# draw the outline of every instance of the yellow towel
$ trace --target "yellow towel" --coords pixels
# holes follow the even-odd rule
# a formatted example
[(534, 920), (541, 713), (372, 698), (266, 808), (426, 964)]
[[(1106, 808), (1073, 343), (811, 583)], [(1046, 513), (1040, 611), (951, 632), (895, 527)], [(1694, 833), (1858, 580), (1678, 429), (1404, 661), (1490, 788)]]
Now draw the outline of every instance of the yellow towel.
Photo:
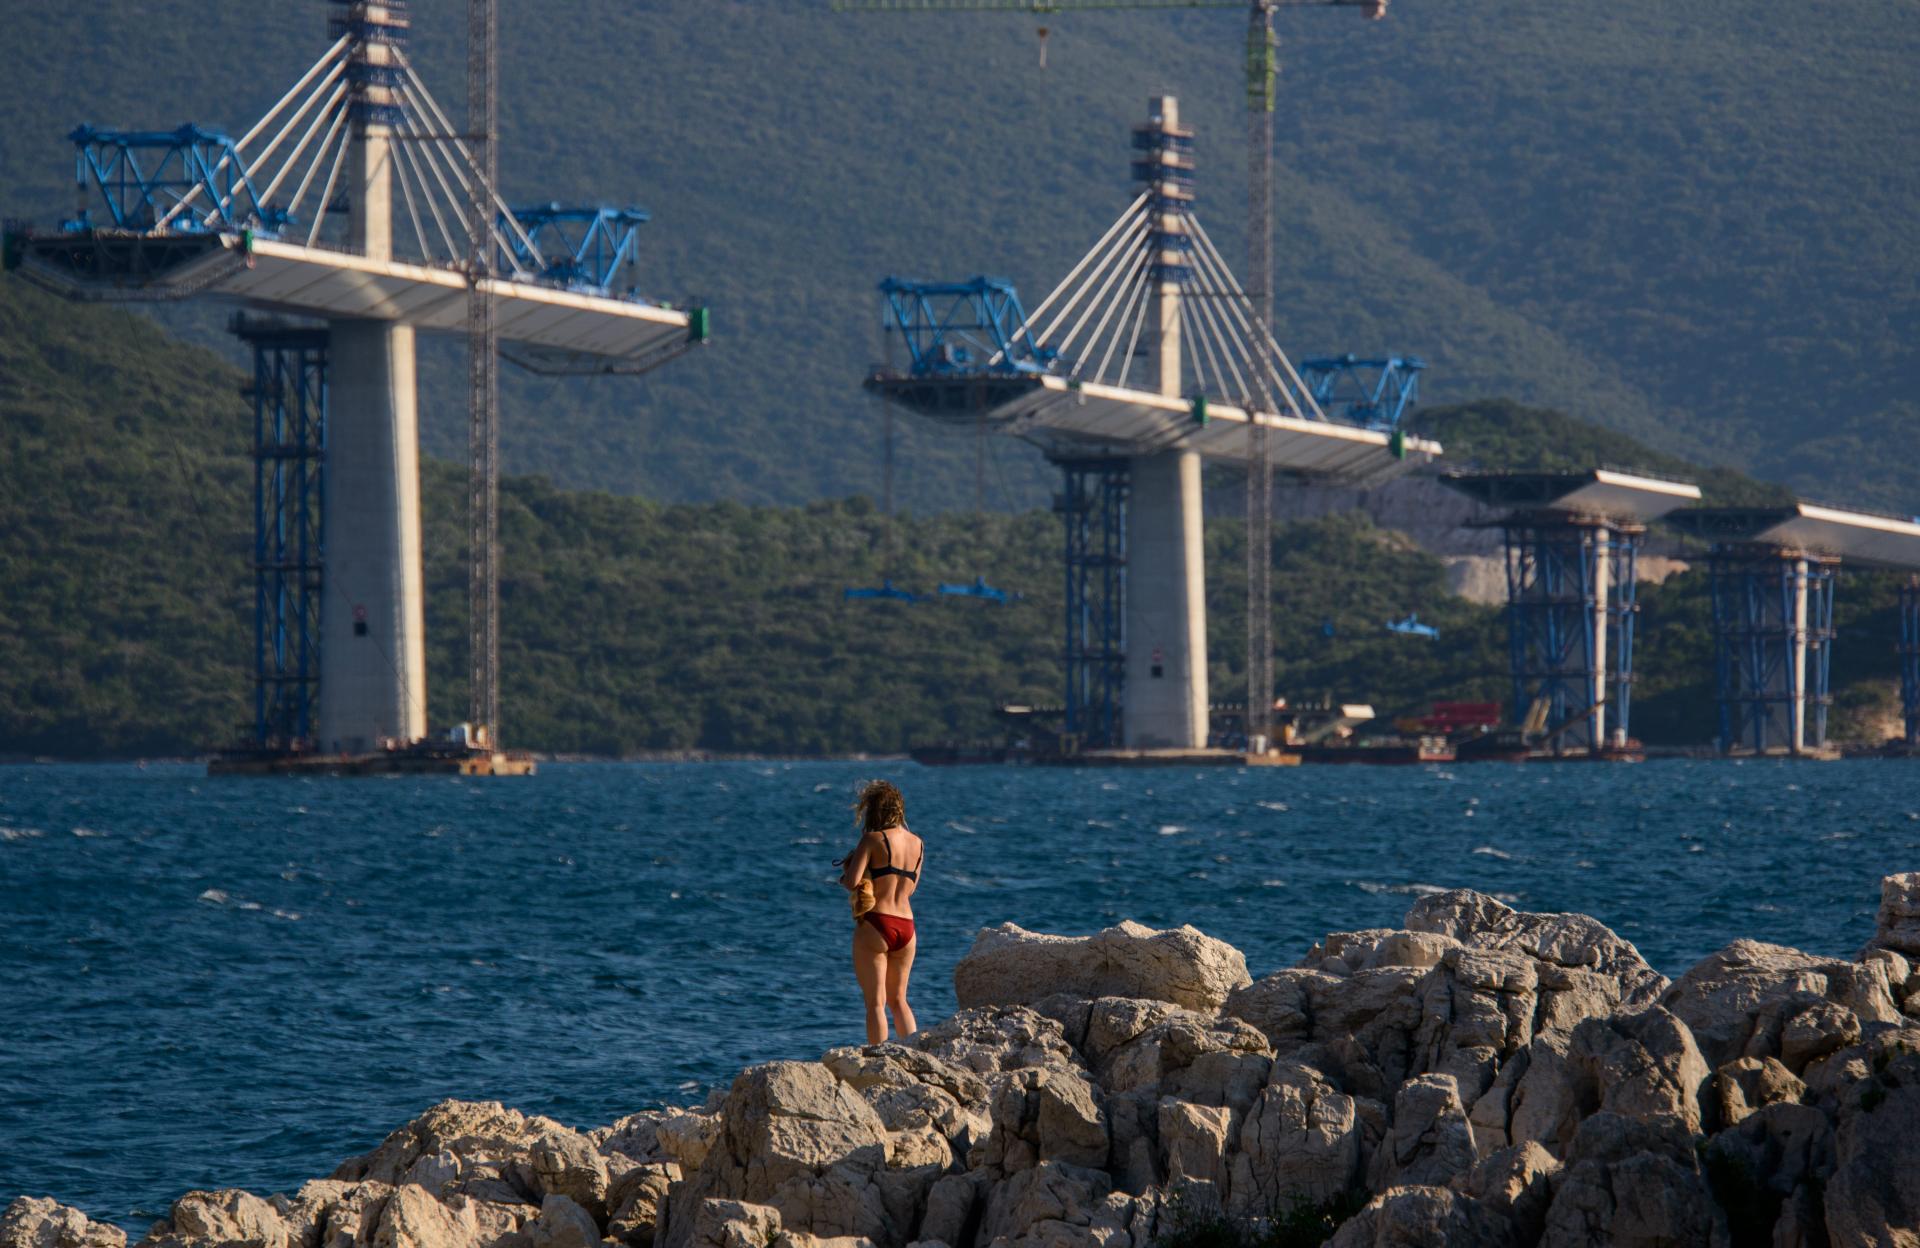
[(852, 917), (857, 921), (863, 916), (874, 909), (877, 903), (871, 881), (863, 878), (850, 894)]

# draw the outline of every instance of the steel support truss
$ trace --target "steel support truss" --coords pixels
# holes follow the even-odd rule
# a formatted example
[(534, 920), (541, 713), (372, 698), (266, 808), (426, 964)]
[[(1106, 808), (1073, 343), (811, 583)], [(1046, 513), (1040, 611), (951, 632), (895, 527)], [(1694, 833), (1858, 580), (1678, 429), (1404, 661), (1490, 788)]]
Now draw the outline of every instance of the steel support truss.
[(1063, 520), (1065, 543), (1065, 615), (1066, 733), (1069, 748), (1112, 748), (1121, 744), (1125, 670), (1126, 512), (1130, 484), (1128, 462), (1119, 457), (1091, 457), (1055, 460), (1063, 475), (1063, 489), (1055, 505)]
[(1645, 527), (1603, 519), (1556, 513), (1516, 513), (1503, 522), (1508, 590), (1508, 632), (1514, 720), (1542, 728), (1554, 753), (1594, 753), (1628, 747), (1637, 609), (1637, 554)]
[(324, 579), (325, 524), (322, 506), (328, 393), (328, 330), (250, 319), (242, 315), (234, 319), (231, 330), (254, 351), (253, 381), (243, 391), (253, 404), (255, 640), (254, 745), (265, 750), (294, 751), (311, 745), (321, 676), (320, 617)]
[(1789, 548), (1724, 543), (1713, 546), (1710, 557), (1720, 749), (1727, 753), (1802, 754), (1825, 750), (1832, 645), (1834, 585), (1838, 559)]
[(1905, 743), (1911, 747), (1920, 747), (1920, 577), (1911, 576), (1900, 588), (1898, 608), (1899, 618), (1899, 647), (1901, 682), (1901, 697)]

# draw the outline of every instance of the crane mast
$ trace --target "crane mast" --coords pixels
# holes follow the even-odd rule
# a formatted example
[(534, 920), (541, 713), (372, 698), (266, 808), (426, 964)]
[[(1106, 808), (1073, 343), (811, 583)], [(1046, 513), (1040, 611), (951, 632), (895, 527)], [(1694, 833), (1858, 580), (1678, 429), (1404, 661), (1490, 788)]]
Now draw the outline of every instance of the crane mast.
[[(1254, 324), (1263, 332), (1273, 332), (1272, 255), (1272, 155), (1278, 46), (1272, 23), (1273, 3), (1263, 0), (1250, 8), (1246, 52), (1249, 160), (1247, 293), (1252, 306)], [(1266, 425), (1256, 422), (1250, 425), (1246, 481), (1246, 528), (1247, 632), (1245, 732), (1249, 751), (1263, 750), (1270, 743), (1273, 699), (1271, 557), (1271, 466)], [(1250, 370), (1258, 393), (1248, 396), (1251, 406), (1279, 412), (1278, 396), (1268, 394), (1262, 370)]]
[(493, 195), (498, 183), (497, 12), (494, 0), (468, 0), (468, 135), (477, 174), (469, 188), (469, 287), (467, 328), (469, 381), (469, 570), (470, 724), (477, 744), (497, 749), (499, 729), (499, 516), (498, 334), (495, 299), (489, 281), (493, 264)]

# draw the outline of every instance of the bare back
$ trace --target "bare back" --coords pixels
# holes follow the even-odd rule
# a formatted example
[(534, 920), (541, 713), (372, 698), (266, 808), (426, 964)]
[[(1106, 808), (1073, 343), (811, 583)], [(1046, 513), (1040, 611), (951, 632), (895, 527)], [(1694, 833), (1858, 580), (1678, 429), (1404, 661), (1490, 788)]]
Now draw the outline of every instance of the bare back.
[(868, 834), (867, 840), (879, 842), (870, 846), (866, 870), (867, 878), (871, 880), (878, 913), (912, 918), (910, 899), (917, 887), (919, 876), (924, 863), (924, 845), (921, 839), (904, 827), (895, 827)]

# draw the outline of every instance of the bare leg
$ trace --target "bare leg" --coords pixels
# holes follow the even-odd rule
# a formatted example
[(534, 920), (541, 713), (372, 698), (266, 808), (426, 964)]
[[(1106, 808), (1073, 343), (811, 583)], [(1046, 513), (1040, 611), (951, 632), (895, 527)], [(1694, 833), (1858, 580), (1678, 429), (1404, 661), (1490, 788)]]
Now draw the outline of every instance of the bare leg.
[(881, 1044), (887, 1039), (887, 1026), (883, 1000), (883, 988), (889, 960), (885, 940), (871, 923), (856, 920), (852, 946), (854, 968), (864, 997), (867, 1044)]
[(917, 1031), (916, 1019), (907, 1003), (907, 985), (917, 947), (917, 938), (898, 951), (887, 953), (885, 961), (886, 1004), (892, 1015), (895, 1030), (902, 1039)]

